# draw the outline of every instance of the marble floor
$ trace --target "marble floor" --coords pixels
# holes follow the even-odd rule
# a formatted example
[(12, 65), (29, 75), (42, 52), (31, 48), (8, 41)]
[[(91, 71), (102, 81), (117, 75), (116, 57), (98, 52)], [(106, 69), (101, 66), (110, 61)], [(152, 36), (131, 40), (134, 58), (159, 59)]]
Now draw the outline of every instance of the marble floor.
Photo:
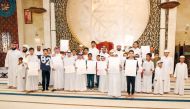
[(14, 89), (7, 89), (7, 85), (4, 82), (0, 81), (0, 109), (54, 109), (106, 109), (120, 109), (124, 108), (129, 109), (189, 109), (190, 103), (190, 80), (186, 81), (185, 91), (185, 95), (183, 96), (176, 95), (173, 93), (174, 83), (175, 82), (172, 82), (171, 93), (163, 95), (145, 94), (140, 93), (136, 94), (134, 98), (125, 98), (126, 93), (124, 92), (123, 92), (121, 97), (119, 98), (115, 98), (109, 97), (106, 93), (102, 93), (95, 90), (91, 91), (79, 92), (57, 91), (53, 92), (50, 91), (44, 92), (39, 91), (34, 93), (27, 94), (23, 92), (19, 92)]

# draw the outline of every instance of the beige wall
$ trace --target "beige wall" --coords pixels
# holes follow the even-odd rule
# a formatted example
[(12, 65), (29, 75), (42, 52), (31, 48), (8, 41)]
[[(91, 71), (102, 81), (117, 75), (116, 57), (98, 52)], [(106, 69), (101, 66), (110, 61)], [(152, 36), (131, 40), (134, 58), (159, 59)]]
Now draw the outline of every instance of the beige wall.
[[(41, 46), (44, 41), (44, 30), (43, 25), (44, 27), (43, 20), (43, 14), (38, 14), (34, 13), (32, 14), (33, 22), (34, 23), (30, 24), (20, 23), (20, 28), (19, 35), (20, 33), (19, 39), (20, 37), (19, 41), (23, 43), (19, 43), (22, 44), (28, 44), (30, 46), (35, 47), (36, 45), (34, 38), (35, 39), (36, 32), (38, 35), (38, 36), (40, 39), (41, 40), (40, 44)], [(18, 3), (17, 2), (17, 7), (21, 7), (19, 9), (21, 10), (17, 10), (20, 16), (18, 16), (18, 23), (20, 20), (20, 22), (24, 20), (22, 15), (24, 14), (24, 9), (27, 9), (31, 7), (43, 7), (43, 1), (41, 0), (20, 0), (18, 1), (23, 1)], [(20, 36), (21, 37), (23, 38), (21, 40)], [(22, 34), (24, 37), (21, 36)]]
[(178, 11), (177, 16), (177, 23), (176, 38), (176, 45), (179, 44), (180, 41), (182, 45), (184, 41), (187, 42), (185, 43), (190, 45), (190, 29), (189, 27), (188, 33), (189, 34), (185, 35), (185, 28), (187, 24), (190, 24), (190, 0), (180, 0), (180, 5), (177, 10)]

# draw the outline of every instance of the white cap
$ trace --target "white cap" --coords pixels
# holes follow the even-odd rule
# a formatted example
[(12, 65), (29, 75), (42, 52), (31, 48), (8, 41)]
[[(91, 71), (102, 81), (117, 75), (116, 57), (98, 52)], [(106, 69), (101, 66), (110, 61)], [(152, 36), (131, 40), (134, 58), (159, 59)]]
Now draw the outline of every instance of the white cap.
[(83, 45), (79, 45), (79, 47), (83, 47)]
[(109, 51), (111, 52), (109, 53), (114, 53), (116, 51), (113, 49)]
[(185, 58), (185, 56), (181, 55), (180, 58)]
[(70, 49), (69, 51), (68, 49), (67, 53), (71, 53)]
[(21, 47), (29, 48), (29, 46), (25, 44)]
[(158, 63), (156, 64), (162, 63), (164, 62), (160, 60), (156, 62)]
[(163, 51), (165, 52), (170, 52), (170, 51), (166, 49), (166, 50)]

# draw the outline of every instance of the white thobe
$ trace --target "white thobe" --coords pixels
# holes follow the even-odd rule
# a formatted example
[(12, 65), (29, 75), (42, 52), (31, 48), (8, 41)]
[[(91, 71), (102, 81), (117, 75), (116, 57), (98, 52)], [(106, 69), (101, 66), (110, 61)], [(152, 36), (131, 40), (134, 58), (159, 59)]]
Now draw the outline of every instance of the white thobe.
[(78, 91), (85, 91), (87, 89), (86, 86), (87, 85), (86, 80), (86, 61), (83, 59), (77, 59), (76, 62), (76, 69), (77, 67), (76, 74), (76, 79), (75, 83), (76, 81), (75, 86), (76, 84), (75, 89)]
[(174, 64), (172, 57), (167, 57), (163, 56), (162, 58), (161, 56), (161, 60), (163, 63), (164, 72), (165, 72), (163, 76), (164, 76), (164, 92), (170, 92), (170, 74), (173, 74), (173, 62)]
[(51, 68), (53, 69), (51, 74), (55, 75), (54, 76), (53, 81), (54, 79), (53, 85), (54, 89), (63, 89), (64, 87), (64, 71), (63, 58), (61, 54), (54, 54), (56, 55), (52, 57), (51, 60)]
[(174, 74), (174, 77), (176, 77), (176, 82), (175, 93), (177, 94), (184, 95), (184, 91), (185, 81), (184, 80), (188, 78), (188, 73), (187, 64), (183, 63), (177, 63), (176, 66)]
[(26, 59), (26, 64), (28, 65), (30, 63), (38, 63), (37, 68), (38, 66), (37, 70), (38, 68), (38, 71), (35, 71), (39, 74), (37, 75), (31, 75), (27, 74), (29, 73), (29, 70), (34, 70), (29, 68), (28, 72), (27, 70), (26, 83), (26, 90), (29, 91), (33, 91), (38, 90), (39, 75), (40, 63), (38, 57), (35, 55), (28, 55)]
[(120, 67), (121, 63), (119, 57), (109, 57), (108, 60), (108, 74), (109, 72), (108, 77), (109, 80), (108, 81), (109, 86), (108, 87), (108, 95), (111, 96), (117, 97), (121, 96), (121, 82)]
[[(42, 84), (42, 72), (40, 68), (39, 75), (39, 80), (38, 78), (40, 84), (41, 82)], [(33, 53), (37, 56), (39, 56), (43, 55), (43, 52), (41, 51), (35, 51), (35, 53)], [(51, 83), (51, 78), (50, 80), (50, 85)], [(39, 60), (40, 60), (40, 59), (39, 58)], [(50, 74), (50, 76), (51, 76), (51, 75)]]
[(71, 91), (75, 90), (75, 78), (76, 74), (75, 67), (75, 58), (73, 57), (66, 57), (64, 58), (64, 62), (65, 76), (65, 90), (67, 90)]
[(107, 69), (107, 62), (105, 61), (97, 61), (97, 75), (99, 75), (99, 85), (98, 90), (101, 92), (107, 92), (108, 90), (108, 77), (106, 69)]
[(138, 64), (139, 70), (138, 68), (137, 74), (135, 80), (136, 78), (135, 83), (135, 91), (138, 92), (142, 92), (142, 69), (143, 71), (142, 64), (142, 58), (137, 58)]
[(99, 50), (95, 47), (94, 48), (90, 48), (89, 51), (89, 53), (92, 53), (92, 58), (95, 62), (96, 59), (96, 57), (99, 53)]
[(88, 60), (88, 55), (83, 55), (84, 60)]
[(164, 69), (159, 67), (156, 67), (155, 71), (154, 84), (154, 94), (163, 94), (163, 84), (164, 78), (163, 80)]
[(122, 63), (121, 61), (122, 68), (121, 73), (121, 91), (127, 91), (127, 82), (125, 74), (124, 66), (126, 58), (127, 57), (122, 57), (122, 61), (121, 59)]
[(154, 68), (154, 63), (151, 61), (145, 61), (143, 64), (143, 70), (145, 70), (143, 74), (143, 92), (147, 92), (148, 93), (152, 92), (152, 75)]
[(17, 50), (9, 50), (7, 53), (5, 60), (5, 67), (8, 67), (8, 86), (11, 86), (16, 87), (16, 80), (17, 82), (16, 75), (16, 71), (18, 63), (18, 60), (21, 56), (22, 58), (21, 52)]
[(26, 64), (25, 66), (23, 62), (22, 64), (18, 65), (17, 66), (17, 90), (20, 91), (24, 91), (25, 90), (26, 80), (27, 79), (23, 79), (26, 77)]

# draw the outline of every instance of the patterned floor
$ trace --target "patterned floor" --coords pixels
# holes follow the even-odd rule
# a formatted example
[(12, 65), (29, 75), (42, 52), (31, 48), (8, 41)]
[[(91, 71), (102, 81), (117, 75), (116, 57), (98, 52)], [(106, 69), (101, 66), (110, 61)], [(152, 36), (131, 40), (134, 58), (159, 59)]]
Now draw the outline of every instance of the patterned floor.
[(136, 94), (134, 98), (125, 98), (126, 93), (124, 92), (122, 93), (122, 97), (118, 98), (107, 97), (106, 93), (101, 93), (95, 90), (94, 91), (78, 92), (59, 91), (53, 92), (50, 91), (44, 92), (39, 91), (35, 93), (28, 94), (21, 92), (19, 92), (13, 89), (7, 89), (7, 85), (2, 81), (0, 81), (0, 109), (12, 109), (25, 109), (26, 107), (29, 109), (53, 109), (51, 108), (58, 109), (89, 109), (89, 108), (94, 109), (113, 109), (117, 108), (122, 109), (120, 108), (137, 109), (163, 109), (161, 108), (168, 109), (189, 109), (190, 101), (190, 81), (189, 79), (186, 83), (185, 90), (185, 95), (183, 96), (175, 95), (173, 92), (174, 86), (174, 82), (172, 82), (172, 88), (171, 86), (172, 91), (171, 93), (163, 95), (145, 94)]

